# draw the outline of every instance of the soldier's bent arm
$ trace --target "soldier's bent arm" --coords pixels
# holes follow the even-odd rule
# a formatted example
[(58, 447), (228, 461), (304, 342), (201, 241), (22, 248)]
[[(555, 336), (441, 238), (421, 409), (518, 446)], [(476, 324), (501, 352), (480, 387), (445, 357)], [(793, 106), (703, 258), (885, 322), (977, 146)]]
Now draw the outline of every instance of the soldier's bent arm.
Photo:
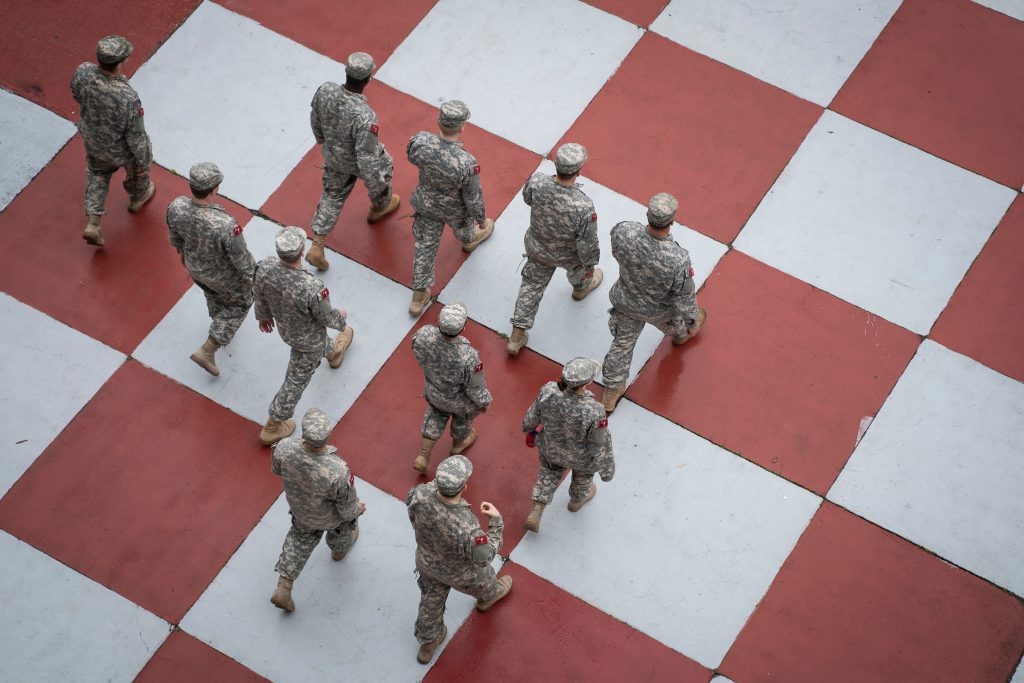
[(406, 155), (409, 162), (418, 167), (422, 161), (422, 156), (420, 153), (422, 146), (423, 136), (427, 134), (423, 132), (419, 132), (410, 137), (409, 141), (406, 148)]
[(577, 251), (581, 263), (588, 268), (595, 266), (600, 261), (600, 248), (598, 234), (597, 215), (591, 206), (591, 211), (584, 214), (580, 222), (576, 243)]
[(615, 471), (613, 448), (610, 433), (607, 428), (607, 418), (599, 418), (597, 422), (590, 430), (586, 447), (590, 458), (594, 464), (603, 481), (609, 481), (613, 478)]
[(167, 213), (168, 236), (171, 246), (181, 255), (184, 244), (184, 241), (172, 223), (170, 212), (171, 208), (169, 205)]
[(251, 280), (254, 274), (255, 268), (255, 262), (251, 253), (248, 249), (240, 226), (235, 224), (232, 231), (232, 234), (225, 249), (232, 264), (239, 273), (245, 277)]
[(324, 142), (324, 137), (318, 109), (318, 105), (321, 89), (318, 89), (311, 103), (310, 123), (313, 134), (317, 144), (321, 146)]
[(311, 303), (311, 312), (315, 320), (319, 323), (325, 326), (340, 331), (344, 331), (346, 324), (345, 319), (338, 310), (334, 308), (330, 301), (328, 289), (323, 287), (318, 294), (314, 295), (314, 299)]
[(485, 208), (483, 194), (480, 182), (480, 165), (475, 165), (470, 171), (462, 186), (461, 193), (466, 212), (468, 216), (480, 222), (484, 221), (485, 215)]
[(523, 419), (522, 426), (522, 431), (527, 432), (534, 431), (542, 422), (539, 411), (541, 399), (543, 395), (543, 390), (535, 399), (528, 409)]
[(522, 197), (524, 201), (528, 206), (532, 206), (533, 194), (533, 189), (532, 185), (533, 177), (530, 177), (524, 185), (522, 191)]
[(272, 320), (273, 316), (268, 303), (262, 291), (256, 285), (256, 271), (254, 270), (253, 278), (254, 306), (254, 310), (255, 316), (258, 321)]
[(483, 364), (479, 359), (479, 355), (474, 355), (474, 363), (470, 369), (470, 376), (465, 388), (466, 393), (476, 406), (483, 408), (487, 407), (492, 401), (492, 396), (486, 386), (483, 374)]
[(672, 308), (674, 312), (673, 319), (685, 321), (697, 320), (697, 309), (695, 295), (695, 285), (692, 275), (692, 270), (687, 259), (686, 266), (673, 284), (672, 289)]
[(377, 125), (369, 122), (359, 124), (355, 136), (355, 143), (356, 159), (359, 175), (363, 180), (370, 195), (375, 197), (381, 195), (385, 188), (385, 182), (382, 171), (381, 154), (377, 133)]
[(148, 172), (152, 159), (152, 150), (150, 140), (144, 126), (143, 110), (140, 102), (137, 97), (133, 105), (133, 109), (125, 136), (130, 151), (138, 169)]
[(82, 78), (81, 74), (82, 72), (80, 66), (74, 73), (70, 83), (70, 86), (73, 97), (78, 104), (82, 103), (81, 94), (81, 84)]
[(336, 507), (344, 522), (349, 522), (357, 518), (362, 514), (362, 510), (358, 504), (359, 500), (354, 487), (354, 478), (350, 474), (350, 478), (346, 481), (341, 482), (336, 503)]
[(620, 255), (624, 245), (624, 233), (626, 230), (626, 222), (620, 222), (613, 227), (611, 231), (611, 237), (612, 255), (616, 260), (620, 260)]

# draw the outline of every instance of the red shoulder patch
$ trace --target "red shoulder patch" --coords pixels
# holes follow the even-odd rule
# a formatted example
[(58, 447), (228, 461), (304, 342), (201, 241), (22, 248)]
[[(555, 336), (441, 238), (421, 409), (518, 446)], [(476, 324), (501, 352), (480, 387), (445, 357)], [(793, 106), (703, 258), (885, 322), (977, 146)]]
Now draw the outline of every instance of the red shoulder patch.
[(594, 211), (591, 215), (591, 222), (596, 222), (597, 220), (597, 213), (595, 212)]
[(140, 107), (138, 111), (138, 115), (139, 117), (143, 117), (144, 115), (144, 108)]
[(323, 300), (327, 299), (329, 296), (329, 292), (328, 288), (325, 287), (320, 291), (319, 296), (320, 299)]
[(479, 535), (474, 538), (474, 545), (482, 545), (486, 544), (488, 539), (486, 535)]
[(692, 278), (694, 277), (694, 269), (691, 267), (689, 270), (689, 277)]
[(600, 418), (597, 424), (597, 427), (601, 429), (606, 428), (607, 428), (608, 422), (607, 418)]
[(232, 232), (233, 236), (237, 236), (242, 235), (243, 231), (243, 227), (240, 225), (236, 225)]
[(473, 167), (473, 174), (475, 175), (479, 175), (480, 173), (480, 166), (479, 164)]
[(371, 124), (370, 129), (371, 133), (375, 134), (373, 135), (378, 135), (379, 131), (379, 125), (377, 124)]
[(474, 373), (478, 373), (482, 371), (484, 367), (484, 366), (483, 362), (481, 362), (476, 365), (474, 369)]

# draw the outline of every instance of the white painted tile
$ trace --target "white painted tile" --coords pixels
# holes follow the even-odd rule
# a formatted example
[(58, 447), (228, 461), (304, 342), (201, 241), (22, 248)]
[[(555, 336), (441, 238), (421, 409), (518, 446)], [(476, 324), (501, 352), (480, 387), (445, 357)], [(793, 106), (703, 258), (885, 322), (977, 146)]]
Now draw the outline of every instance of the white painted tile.
[(858, 306), (916, 332), (926, 334), (1014, 198), (1014, 191), (826, 110), (733, 244), (736, 248)]
[[(646, 221), (646, 207), (585, 178), (581, 178), (583, 189), (594, 202), (598, 217), (601, 258), (599, 266), (604, 272), (604, 282), (582, 302), (573, 301), (564, 270), (556, 270), (542, 300), (527, 346), (561, 364), (577, 356), (586, 356), (602, 361), (612, 341), (608, 328), (609, 290), (618, 277), (618, 266), (611, 252), (610, 230), (619, 222), (626, 220)], [(440, 295), (442, 302), (461, 301), (466, 304), (471, 318), (503, 333), (510, 333), (512, 316), (521, 279), (520, 270), (525, 260), (523, 239), (530, 221), (530, 210), (519, 193), (497, 220), (494, 234), (461, 267)], [(690, 252), (698, 287), (702, 284), (728, 248), (695, 231), (676, 224), (673, 233), (677, 241)], [(631, 369), (631, 382), (665, 336), (649, 324), (638, 341)], [(541, 172), (554, 174), (554, 164), (545, 160), (537, 169)], [(501, 283), (491, 287), (480, 287), (481, 282)]]
[[(270, 334), (260, 332), (252, 309), (230, 345), (217, 351), (217, 363), (222, 375), (213, 378), (188, 357), (206, 338), (209, 322), (205, 299), (201, 291), (194, 285), (144, 340), (132, 355), (138, 360), (243, 416), (261, 423), (266, 420), (269, 404), (284, 380), (290, 350), (276, 331)], [(306, 266), (326, 283), (335, 307), (346, 309), (355, 336), (340, 369), (330, 369), (325, 359), (317, 370), (296, 409), (297, 417), (311, 406), (321, 407), (333, 420), (340, 418), (396, 348), (415, 322), (407, 313), (410, 290), (339, 254), (330, 251), (331, 268), (322, 274)], [(274, 253), (273, 239), (281, 227), (262, 218), (253, 218), (246, 224), (245, 235), (250, 250), (257, 261)], [(337, 331), (327, 329), (333, 339)], [(183, 268), (180, 277), (187, 278)]]
[(564, 481), (544, 515), (540, 534), (526, 534), (510, 558), (559, 586), (709, 668), (717, 667), (820, 504), (818, 497), (722, 449), (627, 400), (615, 411), (611, 426), (616, 452), (617, 474), (609, 484), (597, 481), (598, 493), (592, 502), (578, 513), (567, 512), (567, 485)]
[(901, 0), (866, 0), (837, 2), (833, 0), (761, 0), (754, 2), (739, 0), (672, 0), (651, 26), (652, 30), (694, 50), (822, 106), (827, 106), (874, 42), (900, 4)]
[(1023, 662), (1019, 663), (1015, 673), (1010, 683), (1024, 683), (1024, 660)]
[(472, 123), (540, 154), (546, 154), (582, 112), (643, 34), (639, 27), (576, 0), (531, 0), (511, 3), (464, 0), (440, 0), (377, 73), (381, 81), (436, 106), (445, 99), (463, 99), (472, 110)]
[(864, 517), (1013, 592), (1024, 596), (1024, 459), (1024, 385), (965, 357), (926, 339), (893, 390), (827, 497)]
[(0, 410), (8, 424), (8, 433), (0, 447), (0, 496), (6, 492), (93, 396), (125, 359), (124, 355), (30, 307), (0, 292), (0, 315), (4, 322), (0, 327), (0, 354), (3, 358), (0, 368)]
[(711, 683), (734, 683), (732, 680), (721, 675), (716, 675), (711, 678)]
[[(983, 5), (1014, 18), (1024, 21), (1024, 0), (974, 0), (979, 4)], [(1014, 683), (1017, 683), (1016, 678)]]
[(153, 141), (155, 160), (187, 178), (189, 166), (202, 160), (217, 163), (225, 175), (221, 193), (250, 208), (259, 208), (315, 143), (309, 124), (310, 103), (317, 88), (325, 81), (345, 80), (343, 66), (212, 2), (204, 2), (131, 79), (146, 109), (146, 126)]
[[(358, 479), (357, 489), (368, 510), (360, 519), (360, 537), (343, 562), (333, 562), (323, 539), (292, 588), (297, 611), (287, 614), (268, 602), (278, 580), (274, 568), (289, 525), (288, 505), (282, 494), (186, 616), (181, 627), (255, 671), (275, 681), (419, 681), (429, 670), (415, 660), (418, 645), (413, 634), (419, 598), (415, 575), (415, 539), (403, 502)], [(450, 639), (471, 611), (475, 600), (453, 590), (448, 599), (445, 619)]]
[(135, 677), (170, 633), (169, 624), (114, 592), (91, 580), (8, 534), (0, 530), (0, 579), (7, 588), (4, 608), (0, 613), (0, 630), (3, 634), (0, 662), (0, 681), (128, 681)]
[(70, 122), (44, 108), (8, 91), (0, 89), (0, 211), (6, 208), (15, 197), (55, 155), (76, 132), (75, 126)]

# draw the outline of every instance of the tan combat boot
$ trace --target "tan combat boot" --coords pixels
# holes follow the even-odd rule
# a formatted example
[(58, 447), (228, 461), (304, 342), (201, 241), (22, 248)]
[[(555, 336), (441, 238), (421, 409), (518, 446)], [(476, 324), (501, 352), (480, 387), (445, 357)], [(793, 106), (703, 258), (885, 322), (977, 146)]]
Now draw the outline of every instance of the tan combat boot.
[(382, 209), (374, 209), (372, 206), (368, 212), (367, 217), (367, 223), (374, 224), (382, 220), (388, 215), (394, 212), (399, 207), (401, 200), (400, 196), (397, 194), (392, 194), (388, 206)]
[(346, 551), (342, 552), (331, 550), (331, 557), (333, 561), (341, 561), (346, 557), (347, 553), (352, 547), (358, 538), (359, 536), (359, 530), (357, 526), (353, 533), (352, 543)]
[(336, 369), (340, 367), (343, 361), (346, 352), (352, 342), (354, 335), (354, 329), (350, 326), (346, 326), (345, 330), (338, 334), (334, 341), (333, 350), (327, 354), (327, 358), (332, 369)]
[(221, 347), (213, 338), (208, 338), (199, 349), (190, 356), (190, 359), (212, 375), (219, 376), (220, 372), (215, 363), (215, 352)]
[(82, 237), (88, 244), (100, 247), (104, 246), (105, 242), (101, 234), (101, 227), (100, 225), (101, 215), (89, 215), (87, 225), (83, 232)]
[(495, 225), (493, 219), (486, 218), (476, 230), (473, 237), (470, 241), (463, 243), (462, 250), (466, 253), (472, 253), (478, 246), (489, 238), (493, 232)]
[(463, 438), (458, 440), (454, 440), (450, 449), (450, 455), (461, 454), (476, 442), (477, 437), (477, 433), (475, 429), (471, 429), (470, 433)]
[(513, 327), (512, 333), (506, 346), (506, 350), (509, 355), (516, 356), (527, 343), (529, 336), (527, 329), (517, 327)]
[(154, 183), (150, 181), (144, 193), (137, 198), (131, 200), (128, 207), (128, 211), (133, 214), (138, 212), (143, 206), (151, 200), (155, 193), (156, 188)]
[(419, 472), (423, 474), (427, 473), (429, 461), (431, 456), (431, 452), (437, 440), (426, 437), (422, 437), (421, 444), (421, 448), (420, 452), (416, 458), (413, 467)]
[(613, 412), (626, 390), (625, 384), (619, 387), (605, 387), (602, 396), (601, 402), (605, 410), (609, 414)]
[(422, 664), (429, 664), (437, 647), (442, 644), (447, 636), (447, 627), (442, 623), (442, 631), (439, 637), (435, 640), (421, 645), (417, 654), (417, 661)]
[(295, 423), (294, 419), (289, 419), (285, 421), (278, 421), (270, 418), (260, 432), (259, 437), (259, 441), (262, 446), (270, 446), (291, 435), (295, 429)]
[(329, 264), (325, 255), (325, 249), (326, 235), (321, 235), (314, 232), (311, 239), (312, 245), (305, 257), (306, 261), (317, 268), (318, 270), (325, 271), (329, 269)]
[(545, 504), (534, 501), (531, 509), (524, 525), (524, 528), (528, 531), (538, 533), (540, 528), (541, 518), (545, 508)]
[(418, 289), (413, 291), (412, 300), (409, 309), (409, 314), (413, 316), (419, 316), (425, 308), (430, 305), (432, 294), (430, 288)]
[(278, 582), (277, 586), (272, 595), (270, 601), (277, 607), (288, 612), (294, 612), (295, 606), (291, 593), (291, 589), (293, 585), (293, 581), (285, 578), (283, 576), (279, 576)]
[(707, 314), (706, 310), (702, 308), (698, 308), (698, 315), (694, 329), (691, 333), (672, 337), (672, 345), (680, 345), (684, 344), (698, 334), (706, 322), (707, 318)]
[(577, 501), (570, 500), (567, 507), (570, 512), (577, 512), (589, 502), (596, 494), (596, 485), (591, 481), (589, 493), (581, 500)]
[(509, 594), (512, 588), (513, 580), (511, 576), (506, 575), (498, 579), (499, 587), (499, 592), (491, 599), (487, 601), (477, 601), (476, 608), (479, 612), (486, 612), (498, 602)]
[(603, 271), (595, 266), (593, 274), (589, 282), (579, 289), (574, 288), (572, 294), (572, 298), (577, 301), (583, 300), (588, 294), (599, 286), (603, 280)]

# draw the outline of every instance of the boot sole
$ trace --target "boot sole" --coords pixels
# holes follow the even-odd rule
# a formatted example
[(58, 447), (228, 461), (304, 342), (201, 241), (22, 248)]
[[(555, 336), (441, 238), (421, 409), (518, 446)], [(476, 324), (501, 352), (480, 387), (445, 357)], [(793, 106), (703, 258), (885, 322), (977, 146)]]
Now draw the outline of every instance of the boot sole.
[(466, 444), (462, 445), (457, 448), (453, 445), (450, 450), (450, 455), (454, 455), (461, 454), (465, 451), (469, 449), (475, 443), (477, 439), (477, 434), (475, 431), (471, 433), (472, 437)]
[(101, 247), (105, 245), (105, 242), (102, 237), (89, 234), (83, 234), (82, 237), (87, 243), (94, 246)]
[(442, 623), (442, 633), (438, 639), (432, 643), (432, 646), (429, 652), (425, 654), (425, 659), (423, 653), (418, 652), (417, 657), (417, 661), (422, 664), (429, 664), (436, 650), (446, 639), (448, 632), (446, 626)]
[(486, 234), (475, 240), (462, 246), (463, 252), (468, 254), (471, 253), (490, 237), (493, 233), (494, 229), (494, 224), (492, 221), (488, 230), (487, 228)]
[(354, 337), (354, 330), (350, 327), (346, 327), (346, 330), (350, 330), (352, 334), (349, 336), (347, 344), (340, 350), (335, 358), (328, 357), (329, 366), (333, 369), (338, 369), (342, 364), (348, 348), (350, 347)]
[(294, 612), (295, 607), (294, 605), (294, 601), (285, 602), (278, 598), (277, 599), (276, 594), (271, 596), (270, 602), (276, 607), (289, 613)]
[(389, 206), (382, 214), (376, 215), (367, 215), (367, 222), (370, 224), (376, 224), (397, 210), (401, 204), (401, 198), (396, 195), (392, 195), (398, 197), (398, 201), (396, 201), (393, 207)]
[(210, 363), (196, 354), (191, 354), (190, 359), (210, 374), (214, 376), (219, 376), (220, 372), (216, 365)]
[(156, 190), (155, 184), (151, 182), (146, 195), (139, 204), (129, 203), (128, 212), (133, 214), (138, 212), (155, 196)]
[(487, 602), (482, 604), (478, 602), (476, 606), (477, 611), (484, 613), (488, 611), (492, 608), (499, 602), (510, 594), (513, 586), (512, 576), (501, 577), (509, 579), (507, 586), (507, 589), (503, 592), (499, 592), (498, 596)]
[(694, 332), (683, 338), (679, 338), (673, 337), (672, 344), (676, 346), (680, 346), (686, 343), (695, 337), (703, 328), (706, 324), (708, 316), (705, 309), (699, 309), (703, 314), (703, 319), (699, 321), (700, 323)]

